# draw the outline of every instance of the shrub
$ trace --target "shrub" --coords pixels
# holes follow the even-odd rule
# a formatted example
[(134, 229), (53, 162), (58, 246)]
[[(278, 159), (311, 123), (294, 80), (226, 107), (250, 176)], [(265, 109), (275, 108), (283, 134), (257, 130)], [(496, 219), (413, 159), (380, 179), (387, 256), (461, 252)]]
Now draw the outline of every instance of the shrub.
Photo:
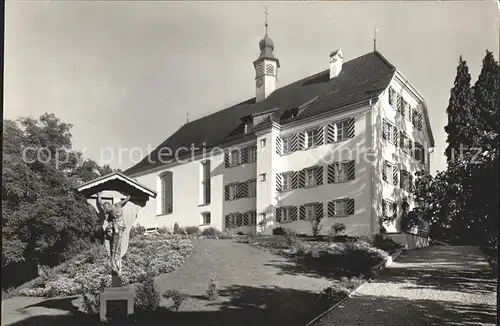
[(327, 237), (328, 242), (334, 242), (340, 234), (344, 232), (346, 228), (344, 224), (337, 222), (332, 225)]
[(198, 226), (189, 226), (185, 228), (185, 230), (188, 235), (199, 234), (200, 232), (200, 230)]
[(390, 238), (382, 234), (378, 234), (376, 235), (375, 235), (372, 241), (372, 245), (377, 248), (378, 248), (387, 252), (389, 252), (393, 251), (402, 247), (403, 246), (399, 244), (394, 241)]
[(172, 310), (177, 311), (178, 311), (184, 300), (186, 300), (186, 295), (177, 290), (167, 290), (163, 295), (164, 298), (169, 299), (171, 298), (173, 302)]
[(236, 233), (238, 234), (236, 235), (244, 235), (244, 233), (240, 231)]
[(207, 299), (211, 301), (216, 300), (218, 297), (219, 293), (219, 287), (217, 282), (216, 281), (216, 275), (215, 270), (213, 273), (212, 271), (211, 277), (208, 284), (206, 292)]
[(157, 229), (158, 234), (171, 234), (171, 232), (169, 228), (167, 227), (161, 227)]
[(38, 272), (38, 274), (42, 282), (48, 281), (50, 279), (51, 269), (50, 267), (43, 265), (39, 265), (37, 266)]
[(95, 263), (103, 259), (107, 255), (105, 247), (103, 244), (97, 244), (93, 243), (90, 247), (88, 251), (88, 262), (91, 263)]
[(145, 227), (141, 226), (136, 226), (131, 228), (129, 237), (132, 238), (136, 237), (137, 236), (144, 235), (146, 231)]
[(316, 219), (311, 220), (311, 227), (312, 233), (314, 237), (318, 236), (322, 228), (321, 217), (318, 216)]
[(174, 224), (173, 231), (174, 234), (179, 234), (179, 225), (176, 221)]
[(278, 228), (274, 228), (273, 231), (273, 235), (285, 235), (285, 229), (281, 227), (276, 227)]
[(229, 232), (231, 231), (226, 230), (225, 231), (218, 234), (218, 238), (221, 239), (233, 239), (234, 237), (233, 233)]
[(140, 311), (146, 312), (155, 311), (158, 307), (160, 303), (160, 295), (155, 286), (153, 274), (149, 270), (144, 280), (137, 288), (135, 295), (135, 305), (138, 309)]
[(91, 293), (84, 293), (83, 296), (82, 309), (88, 314), (95, 315), (99, 315), (100, 311), (100, 296), (106, 286), (106, 281), (102, 279), (101, 280), (99, 287), (94, 289)]
[(185, 235), (187, 235), (187, 233), (184, 227), (178, 227), (177, 232), (174, 231), (174, 234)]
[(308, 248), (307, 246), (302, 240), (298, 239), (297, 234), (294, 230), (289, 229), (285, 229), (285, 233), (284, 238), (286, 244), (291, 251), (293, 253), (297, 255), (303, 255), (307, 253)]
[(296, 232), (293, 230), (289, 229), (285, 229), (284, 232), (284, 239), (288, 247), (290, 247), (290, 248), (298, 241)]
[(336, 303), (340, 301), (346, 297), (354, 290), (363, 283), (364, 280), (362, 278), (354, 277), (350, 278), (342, 277), (342, 279), (337, 283), (324, 289), (319, 295), (319, 300), (327, 300), (331, 303)]
[(213, 227), (210, 227), (203, 229), (202, 234), (204, 236), (219, 236), (221, 232), (215, 228)]

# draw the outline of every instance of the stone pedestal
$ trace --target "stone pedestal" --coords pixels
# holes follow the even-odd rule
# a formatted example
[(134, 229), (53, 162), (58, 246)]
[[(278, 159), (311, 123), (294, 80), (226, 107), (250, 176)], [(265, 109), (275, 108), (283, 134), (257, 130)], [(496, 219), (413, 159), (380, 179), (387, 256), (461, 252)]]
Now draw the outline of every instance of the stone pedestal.
[(123, 287), (115, 287), (105, 288), (103, 292), (100, 297), (100, 321), (107, 321), (120, 320), (125, 318), (134, 312), (134, 297), (135, 291), (132, 286), (127, 286)]

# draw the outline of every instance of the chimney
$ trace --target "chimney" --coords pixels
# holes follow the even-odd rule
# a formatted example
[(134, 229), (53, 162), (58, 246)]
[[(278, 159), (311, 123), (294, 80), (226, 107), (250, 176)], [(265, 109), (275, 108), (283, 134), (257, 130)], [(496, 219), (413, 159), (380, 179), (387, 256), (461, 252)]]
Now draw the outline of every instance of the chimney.
[(331, 53), (329, 62), (330, 64), (330, 79), (331, 79), (338, 76), (342, 70), (343, 60), (342, 50), (339, 48)]

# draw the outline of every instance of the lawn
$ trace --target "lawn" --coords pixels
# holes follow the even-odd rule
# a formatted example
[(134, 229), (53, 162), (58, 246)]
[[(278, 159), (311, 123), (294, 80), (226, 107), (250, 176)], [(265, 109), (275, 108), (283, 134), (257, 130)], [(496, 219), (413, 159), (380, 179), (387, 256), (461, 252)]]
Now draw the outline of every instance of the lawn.
[[(194, 252), (185, 260), (184, 264), (171, 272), (156, 277), (156, 288), (160, 294), (170, 290), (177, 290), (186, 297), (177, 311), (173, 311), (171, 299), (161, 298), (160, 306), (156, 311), (143, 314), (136, 313), (130, 321), (130, 325), (293, 325), (303, 325), (325, 310), (335, 302), (343, 297), (363, 280), (356, 276), (369, 276), (371, 268), (385, 258), (387, 254), (362, 241), (354, 244), (303, 239), (293, 245), (303, 246), (297, 252), (284, 236), (267, 236), (257, 237), (241, 236), (234, 239), (217, 240), (213, 239), (193, 239)], [(28, 309), (38, 309), (45, 307), (64, 310), (63, 315), (47, 317), (40, 311), (34, 316), (12, 325), (36, 325), (47, 323), (54, 325), (88, 325), (97, 324), (96, 320), (80, 312), (81, 299), (59, 298), (34, 304)], [(219, 295), (212, 300), (207, 299), (206, 292), (210, 279), (214, 273)], [(323, 291), (328, 288), (334, 291)]]

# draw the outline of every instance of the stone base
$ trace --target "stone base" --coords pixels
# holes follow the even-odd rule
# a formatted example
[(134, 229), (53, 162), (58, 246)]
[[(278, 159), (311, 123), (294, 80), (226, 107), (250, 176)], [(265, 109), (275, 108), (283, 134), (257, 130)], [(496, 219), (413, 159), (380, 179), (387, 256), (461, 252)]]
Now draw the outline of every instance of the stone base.
[(132, 286), (126, 286), (124, 287), (115, 287), (105, 288), (103, 292), (100, 297), (100, 321), (106, 321), (119, 320), (125, 318), (134, 312), (134, 297), (135, 291)]

